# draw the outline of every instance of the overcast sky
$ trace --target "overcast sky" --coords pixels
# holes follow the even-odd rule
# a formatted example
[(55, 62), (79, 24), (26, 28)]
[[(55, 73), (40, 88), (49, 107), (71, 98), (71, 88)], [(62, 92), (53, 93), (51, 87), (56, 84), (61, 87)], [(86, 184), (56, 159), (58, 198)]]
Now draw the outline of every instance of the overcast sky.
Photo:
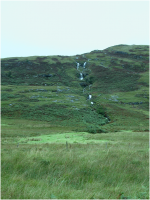
[(134, 44), (139, 45), (149, 45), (149, 1), (91, 1), (58, 1), (1, 1), (1, 58), (10, 57), (21, 57), (39, 55), (37, 56), (60, 55), (75, 55), (89, 52), (96, 49), (102, 50), (108, 47), (120, 44), (126, 44), (130, 45)]

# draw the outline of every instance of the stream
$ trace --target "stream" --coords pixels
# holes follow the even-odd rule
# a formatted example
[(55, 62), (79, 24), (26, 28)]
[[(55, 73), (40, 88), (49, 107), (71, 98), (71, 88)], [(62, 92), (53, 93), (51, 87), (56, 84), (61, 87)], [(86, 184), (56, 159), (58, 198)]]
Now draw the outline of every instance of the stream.
[[(83, 74), (83, 72), (86, 68), (87, 61), (86, 63), (85, 61), (82, 67), (80, 64), (81, 63), (76, 62), (77, 64), (77, 70), (79, 71), (80, 75), (79, 79), (82, 81), (84, 79)], [(92, 95), (90, 93), (88, 96), (88, 100), (92, 103), (90, 104), (95, 104), (90, 100), (92, 99)], [(86, 86), (83, 90), (83, 94), (85, 92), (86, 88)], [(90, 90), (92, 85), (89, 85), (89, 90)]]

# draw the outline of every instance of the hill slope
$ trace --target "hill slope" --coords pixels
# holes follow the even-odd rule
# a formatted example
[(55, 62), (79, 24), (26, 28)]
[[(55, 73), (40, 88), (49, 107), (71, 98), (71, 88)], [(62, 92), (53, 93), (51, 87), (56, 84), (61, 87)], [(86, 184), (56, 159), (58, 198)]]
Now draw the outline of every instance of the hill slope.
[(43, 56), (21, 57), (1, 59), (1, 74), (2, 90), (1, 94), (2, 110), (2, 117), (9, 118), (19, 118), (37, 120), (48, 121), (52, 126), (65, 127), (73, 130), (94, 132), (106, 132), (123, 130), (142, 131), (148, 131), (148, 122), (149, 114), (148, 110), (149, 100), (149, 46), (143, 45), (118, 45), (102, 50), (95, 50), (89, 53), (73, 56)]

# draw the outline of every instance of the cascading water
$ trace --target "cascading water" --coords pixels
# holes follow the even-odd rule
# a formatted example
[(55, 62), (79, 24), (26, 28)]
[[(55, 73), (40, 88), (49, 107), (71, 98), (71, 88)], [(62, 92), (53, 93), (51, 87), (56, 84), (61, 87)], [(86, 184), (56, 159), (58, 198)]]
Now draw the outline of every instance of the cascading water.
[(85, 63), (84, 61), (83, 67), (84, 69), (86, 65), (86, 61)]
[(79, 70), (79, 68), (80, 64), (78, 62), (77, 64), (77, 70)]
[(83, 75), (84, 74), (80, 73), (80, 80), (83, 80)]
[[(84, 68), (83, 70), (84, 67), (85, 68), (86, 64), (86, 62), (84, 62), (83, 67), (83, 68), (81, 70), (79, 67), (80, 67), (80, 63), (76, 62), (77, 64), (77, 69), (80, 73), (80, 80), (83, 80), (83, 72)], [(88, 97), (88, 98), (91, 102), (89, 103), (94, 104), (91, 100), (92, 99), (92, 95), (90, 93)], [(84, 88), (83, 90), (83, 94), (85, 92), (86, 88)], [(89, 91), (90, 89), (92, 85), (89, 85)]]
[(89, 101), (92, 97), (92, 95), (89, 95)]
[[(91, 93), (90, 95), (89, 93), (89, 99), (90, 101), (92, 97)], [(91, 102), (91, 104), (94, 104), (92, 101)]]
[(80, 73), (80, 80), (83, 80), (83, 74), (79, 68), (80, 64), (80, 63), (75, 62), (77, 63), (77, 69)]

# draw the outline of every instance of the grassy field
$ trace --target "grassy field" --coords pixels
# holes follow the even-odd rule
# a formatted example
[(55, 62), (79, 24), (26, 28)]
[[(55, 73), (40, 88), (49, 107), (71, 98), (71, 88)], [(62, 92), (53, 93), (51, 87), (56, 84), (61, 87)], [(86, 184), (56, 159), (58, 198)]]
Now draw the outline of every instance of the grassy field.
[(120, 193), (124, 193), (124, 196), (133, 199), (149, 199), (149, 179), (148, 150), (149, 152), (148, 132), (138, 132), (126, 131), (111, 133), (92, 134), (84, 132), (74, 132), (53, 126), (48, 123), (28, 120), (2, 119), (2, 134), (1, 157), (2, 163), (1, 167), (2, 171), (1, 192), (2, 199), (49, 199), (53, 198), (64, 199), (116, 199)]

